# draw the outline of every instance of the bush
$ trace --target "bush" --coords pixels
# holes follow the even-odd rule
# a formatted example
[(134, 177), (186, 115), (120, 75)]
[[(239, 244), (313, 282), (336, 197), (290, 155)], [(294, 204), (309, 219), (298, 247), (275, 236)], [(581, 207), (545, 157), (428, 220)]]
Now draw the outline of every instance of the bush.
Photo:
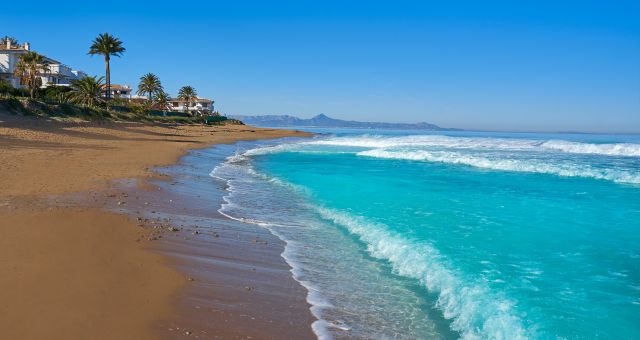
[(49, 86), (45, 89), (41, 90), (42, 96), (45, 100), (58, 103), (68, 103), (67, 94), (72, 90), (66, 86), (53, 86)]
[(14, 88), (9, 81), (5, 80), (7, 79), (0, 78), (0, 92), (3, 96), (18, 97), (28, 97), (31, 95), (30, 94), (28, 89), (20, 88)]
[(219, 123), (227, 120), (227, 117), (223, 116), (207, 116), (205, 119), (205, 124), (219, 124)]
[(16, 114), (21, 112), (25, 113), (25, 110), (22, 104), (19, 99), (13, 98), (9, 98), (5, 99), (0, 99), (0, 108), (2, 108), (6, 110), (10, 113), (12, 114)]
[(6, 80), (2, 78), (0, 78), (0, 94), (7, 95), (9, 95), (14, 89), (12, 85)]

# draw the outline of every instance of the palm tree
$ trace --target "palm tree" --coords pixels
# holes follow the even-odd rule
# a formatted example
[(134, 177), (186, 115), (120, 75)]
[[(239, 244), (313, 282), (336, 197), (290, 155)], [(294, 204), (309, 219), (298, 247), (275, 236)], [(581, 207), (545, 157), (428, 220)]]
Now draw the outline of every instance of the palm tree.
[(148, 103), (151, 104), (152, 102), (153, 96), (164, 92), (160, 81), (158, 77), (151, 73), (147, 73), (141, 77), (139, 82), (137, 94), (139, 95), (143, 95), (147, 94), (148, 98)]
[(185, 111), (189, 113), (189, 108), (192, 100), (198, 99), (197, 98), (197, 93), (195, 89), (191, 86), (184, 86), (179, 90), (178, 95), (178, 99), (186, 102)]
[(119, 57), (126, 49), (122, 45), (122, 41), (108, 33), (104, 33), (99, 35), (93, 41), (88, 54), (92, 55), (100, 55), (104, 56), (106, 68), (106, 98), (111, 99), (110, 63), (111, 56), (115, 56)]
[(6, 42), (11, 42), (11, 45), (17, 46), (19, 44), (18, 40), (12, 37), (6, 36), (1, 38), (0, 39), (0, 45), (5, 45), (8, 43)]
[(163, 112), (164, 115), (166, 115), (167, 108), (169, 104), (170, 98), (169, 94), (163, 91), (161, 91), (157, 93), (155, 100), (155, 105), (160, 108)]
[(88, 76), (75, 80), (71, 83), (71, 91), (69, 95), (69, 100), (74, 103), (90, 107), (95, 107), (99, 103), (103, 101), (101, 95), (104, 88), (104, 77), (97, 78), (93, 76)]
[(30, 89), (30, 98), (35, 98), (36, 91), (42, 84), (41, 75), (46, 73), (49, 69), (49, 64), (45, 57), (35, 52), (28, 51), (20, 56), (19, 62), (16, 64), (15, 74), (20, 80), (22, 84), (26, 85)]

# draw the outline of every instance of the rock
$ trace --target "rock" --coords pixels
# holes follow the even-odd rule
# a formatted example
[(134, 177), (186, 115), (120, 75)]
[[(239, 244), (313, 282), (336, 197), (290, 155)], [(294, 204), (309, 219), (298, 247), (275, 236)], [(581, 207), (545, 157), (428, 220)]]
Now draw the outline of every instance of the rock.
[(196, 280), (192, 277), (187, 277), (187, 280), (190, 281), (194, 281)]

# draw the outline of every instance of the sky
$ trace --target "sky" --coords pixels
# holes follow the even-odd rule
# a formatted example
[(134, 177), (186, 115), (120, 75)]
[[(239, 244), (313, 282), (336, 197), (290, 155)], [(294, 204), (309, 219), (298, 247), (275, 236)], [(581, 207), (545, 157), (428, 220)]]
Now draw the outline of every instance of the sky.
[(0, 7), (0, 34), (30, 42), (33, 50), (94, 75), (104, 75), (104, 61), (86, 54), (93, 38), (106, 31), (122, 39), (127, 52), (111, 61), (112, 83), (137, 85), (140, 76), (148, 72), (156, 73), (172, 96), (184, 85), (194, 86), (200, 96), (216, 100), (216, 108), (225, 114), (288, 114), (306, 118), (322, 113), (339, 119), (394, 122), (430, 122), (444, 127), (483, 130), (535, 131), (640, 132), (640, 1), (401, 1), (319, 1), (199, 1), (160, 2), (133, 1), (114, 2), (92, 1), (36, 2), (8, 1)]

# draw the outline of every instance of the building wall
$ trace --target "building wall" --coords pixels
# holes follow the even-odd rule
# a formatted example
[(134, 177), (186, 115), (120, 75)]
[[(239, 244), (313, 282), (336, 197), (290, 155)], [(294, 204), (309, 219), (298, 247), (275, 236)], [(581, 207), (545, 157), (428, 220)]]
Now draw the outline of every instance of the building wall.
[(15, 51), (0, 50), (0, 72), (3, 78), (7, 79), (14, 87), (20, 87), (20, 83), (18, 79), (14, 76), (15, 68), (18, 62), (18, 58), (20, 54)]
[[(212, 111), (213, 109), (213, 105), (212, 103), (204, 102), (192, 102), (188, 109), (191, 111)], [(170, 108), (175, 111), (184, 111), (185, 109), (186, 103), (182, 102), (170, 101)], [(175, 104), (176, 103), (179, 105), (175, 106)]]
[[(68, 86), (74, 79), (78, 79), (87, 75), (81, 71), (73, 71), (70, 67), (60, 63), (51, 63), (49, 66), (50, 69), (49, 74), (41, 76), (43, 87), (45, 87), (50, 83), (58, 85)], [(19, 61), (19, 56), (27, 51), (24, 50), (0, 50), (0, 76), (8, 80), (16, 88), (22, 87), (18, 78), (14, 76), (15, 68)]]

